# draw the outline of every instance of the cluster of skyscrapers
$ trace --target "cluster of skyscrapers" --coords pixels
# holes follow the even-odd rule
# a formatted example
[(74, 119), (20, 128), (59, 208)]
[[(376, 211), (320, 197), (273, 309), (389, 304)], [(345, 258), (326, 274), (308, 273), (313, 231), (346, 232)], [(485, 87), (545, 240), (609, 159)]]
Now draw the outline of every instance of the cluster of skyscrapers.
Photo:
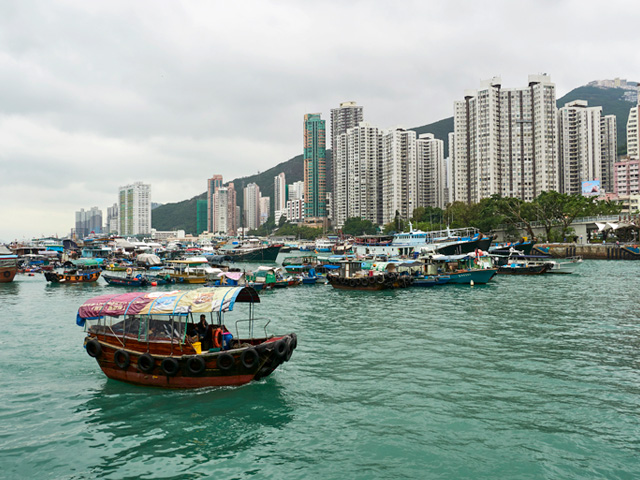
[[(601, 106), (589, 106), (586, 101), (576, 100), (557, 109), (555, 86), (548, 75), (529, 75), (527, 86), (519, 88), (503, 88), (500, 77), (481, 82), (480, 89), (465, 91), (463, 100), (454, 101), (454, 131), (448, 134), (449, 157), (445, 159), (444, 142), (430, 133), (421, 134), (399, 127), (383, 129), (364, 121), (363, 108), (354, 102), (345, 102), (331, 110), (331, 146), (333, 158), (332, 177), (327, 179), (326, 124), (319, 113), (304, 114), (303, 131), (304, 180), (287, 185), (284, 172), (275, 177), (273, 211), (276, 224), (284, 217), (290, 222), (319, 227), (341, 228), (349, 218), (356, 217), (383, 226), (397, 217), (410, 218), (417, 207), (444, 207), (451, 202), (475, 203), (494, 194), (530, 201), (545, 190), (571, 194), (585, 193), (585, 184), (594, 185), (598, 194), (606, 193), (611, 198), (639, 196), (640, 150), (639, 106), (631, 107), (627, 125), (627, 157), (617, 158), (616, 116), (603, 114)], [(197, 234), (206, 231), (214, 234), (233, 235), (256, 229), (271, 216), (271, 197), (262, 197), (259, 185), (252, 183), (242, 187), (243, 211), (238, 207), (236, 190), (233, 181), (224, 186), (222, 175), (213, 175), (207, 182), (206, 200), (197, 201)], [(106, 223), (102, 226), (102, 212), (96, 207), (76, 212), (75, 236), (85, 236), (93, 232), (126, 235), (150, 234), (151, 230), (151, 187), (141, 182), (119, 188), (118, 202), (108, 209)], [(611, 86), (619, 88), (623, 81), (616, 79)], [(597, 84), (601, 88), (612, 88), (607, 84)]]
[(385, 130), (364, 121), (363, 108), (352, 102), (346, 102), (331, 111), (331, 134), (333, 161), (332, 223), (338, 228), (342, 227), (348, 218), (361, 218), (380, 225), (392, 222), (397, 215), (409, 219), (415, 208), (428, 206), (444, 208), (447, 202), (444, 151), (444, 142), (429, 133), (418, 135), (414, 130), (407, 130), (399, 126)]
[[(578, 195), (586, 182), (597, 181), (599, 191), (622, 192), (621, 179), (633, 177), (639, 166), (633, 160), (638, 158), (637, 109), (631, 109), (629, 132), (630, 137), (629, 150), (631, 161), (617, 162), (616, 116), (602, 114), (602, 107), (578, 100), (557, 109), (555, 86), (548, 75), (529, 75), (527, 86), (520, 88), (503, 88), (499, 77), (482, 82), (479, 89), (466, 91), (463, 100), (454, 102), (454, 131), (449, 134), (449, 157), (445, 159), (444, 142), (430, 133), (421, 134), (399, 127), (384, 129), (364, 121), (363, 108), (354, 102), (346, 102), (331, 110), (331, 147), (333, 158), (332, 178), (327, 178), (326, 157), (326, 124), (319, 113), (305, 114), (303, 126), (304, 187), (302, 194), (285, 183), (284, 172), (274, 179), (274, 211), (276, 222), (284, 215), (288, 221), (318, 227), (342, 227), (347, 219), (354, 217), (369, 220), (374, 224), (383, 225), (393, 221), (395, 217), (410, 218), (417, 207), (444, 207), (451, 202), (475, 203), (494, 194), (530, 201), (545, 190)], [(255, 228), (266, 220), (268, 202), (261, 199), (258, 186), (254, 184), (244, 188), (245, 226)], [(210, 193), (209, 206), (216, 204)]]
[(120, 187), (118, 194), (118, 202), (107, 209), (107, 219), (103, 226), (103, 213), (98, 207), (94, 207), (87, 211), (81, 210), (75, 214), (75, 227), (71, 234), (77, 238), (83, 238), (91, 234), (114, 234), (125, 236), (147, 235), (151, 233), (151, 186), (140, 182), (136, 182), (132, 184)]
[(480, 89), (465, 92), (464, 100), (454, 102), (454, 132), (449, 135), (452, 176), (452, 201), (474, 203), (495, 194), (530, 201), (544, 191), (558, 191), (564, 193), (580, 193), (583, 181), (600, 180), (604, 188), (611, 189), (611, 171), (617, 154), (616, 119), (614, 115), (602, 116), (602, 107), (590, 107), (583, 101), (570, 102), (559, 110), (556, 106), (556, 90), (548, 75), (529, 75), (528, 86), (521, 88), (503, 88), (499, 77), (482, 82)]
[[(481, 83), (480, 89), (465, 92), (464, 100), (454, 102), (454, 131), (449, 135), (451, 176), (449, 201), (477, 202), (494, 194), (530, 201), (544, 191), (556, 191), (569, 194), (606, 194), (610, 199), (626, 201), (625, 196), (640, 194), (637, 177), (638, 169), (638, 106), (631, 108), (627, 124), (627, 156), (617, 160), (617, 128), (615, 115), (603, 115), (601, 106), (589, 106), (586, 101), (576, 100), (557, 109), (555, 86), (548, 75), (529, 75), (527, 86), (522, 88), (503, 88), (498, 77)], [(600, 88), (617, 88), (626, 81), (616, 80), (596, 85)]]

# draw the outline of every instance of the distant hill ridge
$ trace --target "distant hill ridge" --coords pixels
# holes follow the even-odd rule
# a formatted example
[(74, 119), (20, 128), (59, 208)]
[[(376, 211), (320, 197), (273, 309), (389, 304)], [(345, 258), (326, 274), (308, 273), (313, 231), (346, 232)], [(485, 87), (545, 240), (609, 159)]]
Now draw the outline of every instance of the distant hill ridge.
[[(635, 99), (629, 88), (621, 88), (601, 86), (590, 81), (590, 85), (577, 87), (556, 101), (559, 108), (574, 100), (586, 100), (589, 106), (602, 106), (603, 115), (616, 114), (617, 123), (618, 155), (626, 154), (626, 125), (630, 108), (636, 104)], [(206, 191), (192, 198), (179, 202), (165, 204), (156, 208), (152, 212), (152, 227), (161, 231), (184, 229), (187, 233), (196, 234), (196, 207), (197, 199), (206, 199)], [(262, 196), (270, 196), (273, 208), (274, 194), (274, 177), (280, 173), (285, 172), (287, 184), (303, 180), (304, 173), (302, 155), (298, 155), (259, 174), (238, 178), (233, 180), (237, 195), (238, 204), (242, 209), (243, 205), (242, 187), (254, 182), (259, 186)], [(449, 117), (426, 125), (412, 128), (417, 134), (430, 133), (444, 142), (445, 156), (449, 156), (448, 133), (453, 131), (453, 117)], [(327, 150), (327, 178), (332, 178), (332, 163), (331, 150)], [(206, 184), (205, 178), (202, 184)]]

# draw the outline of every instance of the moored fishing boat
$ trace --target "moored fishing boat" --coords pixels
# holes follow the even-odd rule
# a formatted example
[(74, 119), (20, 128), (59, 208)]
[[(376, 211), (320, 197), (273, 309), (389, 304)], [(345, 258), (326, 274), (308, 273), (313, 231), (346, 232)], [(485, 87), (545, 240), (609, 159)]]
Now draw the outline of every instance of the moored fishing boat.
[(527, 240), (523, 238), (516, 242), (512, 242), (498, 243), (490, 246), (488, 250), (490, 254), (497, 255), (508, 255), (514, 252), (518, 252), (523, 255), (530, 255), (532, 250), (536, 243), (535, 241)]
[(18, 256), (13, 254), (10, 250), (3, 246), (0, 246), (0, 283), (5, 283), (12, 282), (14, 279), (18, 269)]
[(109, 285), (120, 286), (135, 287), (139, 287), (148, 285), (149, 283), (148, 279), (144, 276), (140, 274), (133, 276), (131, 275), (123, 276), (104, 274), (103, 273), (102, 277)]
[(534, 262), (523, 260), (513, 259), (506, 264), (498, 267), (498, 274), (509, 275), (538, 275), (543, 274), (550, 270), (552, 264), (541, 262)]
[(576, 268), (583, 262), (583, 258), (580, 255), (575, 257), (570, 257), (563, 259), (544, 260), (544, 262), (550, 264), (551, 268), (546, 272), (552, 274), (570, 274), (574, 273)]
[(396, 257), (408, 257), (426, 253), (450, 255), (470, 253), (476, 250), (487, 250), (492, 240), (492, 236), (485, 236), (475, 228), (469, 228), (449, 229), (425, 232), (413, 229), (411, 223), (409, 231), (395, 234), (390, 242), (387, 237), (366, 237), (356, 238), (353, 248), (355, 254), (361, 257), (369, 255)]
[(67, 269), (61, 272), (53, 271), (44, 272), (45, 278), (48, 282), (59, 284), (93, 283), (99, 279), (101, 272), (99, 269), (91, 268), (80, 268), (74, 269)]
[[(260, 302), (258, 294), (251, 287), (205, 287), (189, 291), (156, 292), (152, 293), (134, 292), (116, 296), (105, 295), (88, 300), (79, 309), (76, 322), (81, 326), (88, 326), (85, 341), (87, 353), (96, 359), (100, 367), (108, 378), (139, 385), (172, 388), (192, 388), (242, 385), (268, 376), (281, 364), (289, 360), (298, 343), (295, 333), (283, 335), (254, 337), (252, 333), (258, 321), (254, 316), (254, 304)], [(237, 321), (235, 335), (224, 325), (224, 316), (238, 303), (248, 303), (248, 318)], [(194, 314), (208, 315), (210, 323), (199, 340)], [(246, 328), (247, 334), (240, 337), (239, 324)]]
[(219, 253), (230, 257), (232, 262), (275, 262), (282, 246), (282, 244), (269, 245), (262, 244), (259, 239), (250, 238), (245, 240), (241, 245), (234, 248), (224, 249), (219, 250)]
[(207, 271), (208, 263), (205, 257), (190, 257), (192, 258), (177, 260), (171, 260), (167, 261), (168, 266), (166, 270), (175, 283), (199, 284), (203, 284), (210, 280), (207, 276)]
[(405, 288), (411, 285), (413, 281), (413, 277), (406, 273), (398, 273), (396, 265), (391, 263), (384, 265), (377, 265), (379, 270), (370, 269), (366, 271), (362, 269), (362, 262), (345, 261), (340, 264), (340, 268), (335, 272), (327, 274), (327, 282), (334, 288), (342, 290), (358, 290), (373, 291), (398, 288)]
[(439, 255), (429, 256), (425, 261), (425, 265), (424, 269), (426, 277), (433, 276), (437, 277), (441, 276), (445, 278), (447, 284), (486, 284), (497, 274), (498, 269), (493, 266), (491, 257), (479, 251), (463, 255), (455, 255), (451, 256)]
[(329, 236), (325, 237), (316, 239), (315, 246), (315, 251), (324, 253), (325, 252), (333, 252), (333, 248), (334, 248), (338, 240), (338, 236)]

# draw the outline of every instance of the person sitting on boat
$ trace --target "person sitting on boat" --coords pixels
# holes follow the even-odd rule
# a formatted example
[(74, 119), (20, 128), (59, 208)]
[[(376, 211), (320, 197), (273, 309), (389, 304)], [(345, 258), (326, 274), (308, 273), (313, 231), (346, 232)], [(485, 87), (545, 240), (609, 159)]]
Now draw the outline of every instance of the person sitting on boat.
[(203, 313), (200, 316), (200, 321), (196, 326), (196, 332), (200, 341), (204, 340), (207, 333), (208, 327), (208, 325), (206, 321), (206, 317)]

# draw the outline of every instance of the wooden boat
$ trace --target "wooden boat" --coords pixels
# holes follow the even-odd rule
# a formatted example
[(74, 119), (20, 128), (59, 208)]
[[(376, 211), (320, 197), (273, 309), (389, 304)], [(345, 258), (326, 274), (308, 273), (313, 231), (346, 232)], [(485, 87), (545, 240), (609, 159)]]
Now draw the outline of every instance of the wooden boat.
[(333, 273), (327, 274), (327, 282), (334, 288), (344, 290), (378, 290), (400, 288), (405, 288), (411, 285), (413, 278), (410, 274), (399, 274), (395, 269), (379, 271), (370, 270), (366, 272), (362, 270), (362, 262), (347, 261), (340, 264), (340, 268)]
[(476, 251), (468, 254), (447, 256), (443, 255), (431, 255), (427, 258), (425, 258), (424, 271), (425, 276), (445, 276), (447, 284), (487, 284), (497, 273), (499, 269), (493, 266), (492, 257), (481, 253), (481, 251)]
[(11, 251), (5, 247), (0, 246), (0, 283), (7, 283), (13, 281), (18, 270), (18, 256), (11, 253)]
[(70, 270), (66, 270), (62, 272), (49, 271), (44, 273), (46, 280), (52, 283), (66, 284), (75, 283), (89, 283), (96, 282), (100, 276), (101, 271), (97, 269), (79, 269), (77, 270), (74, 269)]
[(146, 277), (139, 274), (135, 276), (126, 275), (126, 277), (113, 275), (103, 274), (102, 277), (109, 285), (120, 286), (135, 287), (139, 287), (148, 285), (150, 283)]
[[(155, 292), (151, 293), (135, 292), (114, 296), (110, 294), (88, 300), (78, 309), (77, 324), (86, 328), (87, 335), (84, 341), (87, 353), (96, 359), (100, 367), (108, 378), (139, 385), (172, 388), (192, 388), (242, 385), (268, 376), (280, 365), (289, 360), (297, 345), (296, 334), (255, 337), (251, 334), (254, 330), (266, 332), (267, 319), (262, 323), (254, 317), (254, 304), (260, 302), (258, 294), (251, 287), (205, 287), (187, 291)], [(225, 313), (232, 311), (235, 303), (249, 303), (249, 317), (235, 322), (236, 332), (230, 332), (224, 324)], [(199, 343), (195, 328), (199, 314), (208, 315), (210, 324), (205, 333), (203, 341)], [(238, 330), (241, 325), (249, 333), (243, 337)]]
[(318, 259), (317, 255), (304, 255), (302, 256), (295, 256), (285, 257), (282, 261), (282, 266), (289, 271), (298, 272), (316, 266), (318, 263)]
[(247, 284), (261, 283), (263, 289), (284, 288), (297, 285), (301, 282), (286, 274), (287, 272), (283, 269), (279, 267), (265, 266), (260, 266), (257, 270), (246, 274), (245, 279)]
[(171, 271), (170, 276), (174, 281), (176, 283), (199, 284), (203, 284), (208, 281), (207, 274), (205, 267), (208, 263), (204, 257), (199, 257), (197, 258), (178, 260), (173, 260), (166, 262), (171, 266), (166, 270)]

